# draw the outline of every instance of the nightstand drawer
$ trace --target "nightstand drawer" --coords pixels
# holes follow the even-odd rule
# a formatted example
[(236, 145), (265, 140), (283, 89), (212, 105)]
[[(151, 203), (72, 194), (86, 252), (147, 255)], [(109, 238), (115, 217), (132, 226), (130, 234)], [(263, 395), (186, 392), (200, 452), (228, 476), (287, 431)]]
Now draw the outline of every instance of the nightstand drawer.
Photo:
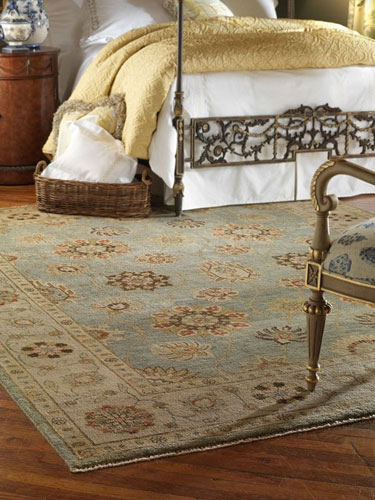
[(52, 118), (56, 109), (55, 88), (56, 84), (54, 78), (32, 78), (30, 79), (0, 79), (0, 165), (14, 166), (36, 164), (42, 157), (41, 150), (44, 143), (47, 139), (52, 127)]
[(57, 63), (58, 49), (47, 47), (42, 47), (37, 52), (5, 53), (0, 50), (0, 184), (26, 184), (32, 182), (32, 172), (37, 162), (44, 158), (42, 147), (51, 132), (53, 116), (58, 104), (58, 74)]
[(40, 55), (39, 53), (37, 58), (33, 52), (28, 54), (23, 54), (13, 58), (9, 57), (1, 57), (0, 64), (0, 79), (19, 78), (45, 76), (53, 75), (55, 72), (56, 57), (50, 54)]

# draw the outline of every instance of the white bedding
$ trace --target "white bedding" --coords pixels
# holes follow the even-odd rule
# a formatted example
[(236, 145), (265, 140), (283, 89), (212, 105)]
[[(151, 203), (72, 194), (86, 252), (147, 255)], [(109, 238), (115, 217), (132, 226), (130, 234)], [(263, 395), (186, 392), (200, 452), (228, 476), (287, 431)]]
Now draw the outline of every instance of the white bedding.
[[(49, 19), (50, 31), (45, 44), (60, 48), (59, 61), (59, 70), (60, 76), (59, 81), (60, 99), (63, 101), (68, 98), (77, 80), (77, 72), (81, 75), (83, 71), (98, 52), (107, 43), (124, 32), (151, 24), (174, 21), (172, 17), (163, 7), (163, 0), (43, 0)], [(262, 2), (271, 0), (256, 0)]]
[[(184, 103), (186, 117), (238, 116), (264, 114), (278, 114), (302, 104), (314, 107), (326, 103), (334, 107), (339, 107), (344, 111), (375, 111), (375, 68), (357, 66), (331, 69), (308, 69), (277, 71), (260, 71), (190, 75), (184, 77), (185, 98)], [(192, 170), (187, 163), (184, 179), (185, 188), (184, 209), (189, 209), (236, 204), (310, 199), (310, 181), (314, 171), (327, 157), (325, 153), (302, 153), (297, 155), (297, 163), (264, 164), (256, 166), (207, 168)], [(174, 88), (172, 88), (159, 116), (158, 127), (154, 134), (150, 150), (150, 163), (152, 170), (166, 183), (165, 200), (169, 205), (173, 203), (172, 189), (174, 181), (176, 134), (172, 124)], [(347, 177), (340, 177), (333, 180), (329, 188), (339, 196), (348, 196), (375, 191), (369, 184)], [(369, 158), (356, 161), (375, 170), (375, 159)]]
[[(309, 69), (274, 71), (258, 71), (185, 75), (183, 85), (185, 93), (184, 106), (186, 118), (277, 114), (304, 104), (313, 107), (328, 103), (331, 107), (338, 107), (345, 111), (375, 111), (375, 67), (356, 66), (330, 69)], [(326, 153), (302, 153), (297, 155), (297, 163), (265, 164), (254, 166), (204, 168), (192, 170), (187, 162), (184, 179), (185, 193), (183, 204), (184, 210), (216, 206), (310, 199), (311, 178), (314, 172), (327, 158)], [(174, 85), (159, 115), (158, 127), (154, 134), (150, 149), (150, 164), (152, 169), (166, 184), (163, 194), (165, 203), (170, 205), (174, 203), (172, 189), (174, 182), (176, 143), (176, 133), (173, 124)], [(375, 192), (371, 186), (354, 178), (340, 177), (333, 180), (330, 185), (332, 192), (342, 197)], [(375, 170), (375, 157), (355, 160), (359, 164)], [(98, 51), (92, 47), (91, 58)], [(87, 60), (82, 67), (80, 75), (87, 65)], [(186, 157), (191, 153), (187, 146)]]

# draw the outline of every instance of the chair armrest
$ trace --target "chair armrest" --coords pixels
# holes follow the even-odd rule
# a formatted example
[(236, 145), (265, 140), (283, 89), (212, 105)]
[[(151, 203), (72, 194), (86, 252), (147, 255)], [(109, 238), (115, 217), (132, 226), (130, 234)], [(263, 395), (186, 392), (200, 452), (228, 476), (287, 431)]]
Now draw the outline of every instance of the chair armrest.
[(365, 168), (343, 159), (337, 159), (328, 161), (318, 168), (313, 177), (311, 185), (311, 198), (317, 217), (314, 234), (310, 251), (310, 260), (317, 263), (321, 263), (324, 260), (331, 245), (328, 214), (338, 206), (338, 198), (334, 195), (327, 195), (327, 188), (329, 183), (332, 178), (338, 175), (346, 175), (351, 176), (371, 184), (375, 185), (375, 173)]
[(328, 184), (332, 178), (338, 175), (347, 175), (361, 180), (370, 184), (375, 185), (375, 173), (354, 163), (338, 158), (340, 159), (327, 161), (314, 174), (311, 185), (311, 197), (314, 208), (317, 212), (325, 212), (333, 210), (337, 207), (338, 201), (336, 195), (327, 195), (327, 190)]

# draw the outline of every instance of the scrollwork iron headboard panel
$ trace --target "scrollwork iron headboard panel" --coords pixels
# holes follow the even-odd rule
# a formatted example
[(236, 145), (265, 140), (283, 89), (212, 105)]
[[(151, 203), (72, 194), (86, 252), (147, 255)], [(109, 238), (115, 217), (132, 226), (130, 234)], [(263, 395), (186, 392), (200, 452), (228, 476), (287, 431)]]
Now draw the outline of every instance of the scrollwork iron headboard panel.
[(208, 118), (193, 118), (187, 128), (190, 132), (190, 158), (186, 158), (184, 162), (190, 162), (190, 168), (201, 168), (221, 166), (235, 166), (266, 163), (276, 163), (295, 162), (297, 152), (327, 152), (328, 158), (337, 157), (354, 158), (358, 157), (375, 156), (375, 112), (344, 112), (338, 108), (332, 108), (327, 104), (314, 108), (304, 105), (280, 115)]

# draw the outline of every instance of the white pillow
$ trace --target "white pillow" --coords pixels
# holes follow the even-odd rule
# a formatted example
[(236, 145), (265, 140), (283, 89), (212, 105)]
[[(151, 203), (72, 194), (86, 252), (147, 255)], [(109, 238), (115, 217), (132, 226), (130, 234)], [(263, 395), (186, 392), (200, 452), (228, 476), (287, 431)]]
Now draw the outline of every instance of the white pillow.
[[(216, 17), (221, 16), (232, 17), (234, 14), (222, 0), (185, 0), (184, 5), (184, 15), (185, 19), (199, 19), (207, 17)], [(177, 18), (179, 0), (164, 0), (163, 3), (165, 9), (172, 14), (173, 18)]]
[(78, 120), (62, 122), (60, 129), (56, 158), (43, 172), (41, 176), (56, 179), (89, 182), (114, 183), (129, 183), (133, 181), (137, 168), (137, 160), (126, 155), (123, 144), (98, 124), (96, 116), (86, 116)]
[(60, 101), (63, 101), (69, 97), (79, 68), (85, 62), (86, 48), (92, 44), (98, 46), (103, 46), (117, 36), (131, 29), (154, 23), (173, 21), (172, 17), (163, 9), (161, 0), (44, 0), (44, 7), (49, 17), (50, 29), (45, 45), (60, 48), (59, 61), (59, 89)]
[(88, 4), (90, 15), (89, 19), (86, 21), (84, 30), (89, 32), (88, 38), (81, 40), (81, 46), (86, 46), (91, 43), (107, 43), (118, 36), (133, 29), (143, 27), (149, 25), (173, 21), (172, 16), (165, 11), (162, 4), (162, 0), (86, 0)]
[(82, 62), (82, 55), (80, 51), (80, 40), (89, 36), (87, 24), (85, 20), (88, 18), (88, 9), (85, 0), (44, 0), (44, 7), (47, 13), (49, 19), (50, 29), (45, 45), (56, 47), (60, 49), (59, 60), (59, 78), (60, 100), (63, 100), (68, 97), (77, 71)]
[(223, 0), (226, 4), (233, 12), (235, 16), (250, 16), (257, 17), (276, 18), (277, 16), (275, 8), (278, 4), (278, 0)]
[(85, 0), (44, 0), (43, 4), (48, 16), (50, 25), (49, 40), (53, 43), (61, 44), (61, 42), (70, 43), (77, 42), (84, 36), (88, 36), (89, 32), (83, 33), (85, 22), (84, 22), (88, 15), (88, 9)]

